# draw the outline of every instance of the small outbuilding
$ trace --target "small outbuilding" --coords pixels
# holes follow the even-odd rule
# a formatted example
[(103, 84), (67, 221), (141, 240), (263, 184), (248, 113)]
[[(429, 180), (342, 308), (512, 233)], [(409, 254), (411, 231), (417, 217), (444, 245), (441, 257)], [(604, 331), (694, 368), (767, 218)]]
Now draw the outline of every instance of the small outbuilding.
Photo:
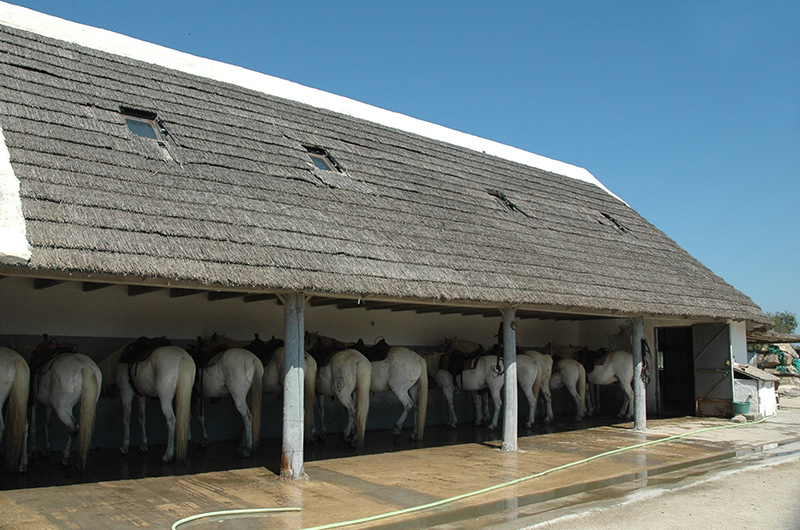
[(750, 403), (750, 412), (758, 413), (764, 416), (770, 416), (776, 414), (778, 409), (778, 398), (777, 389), (780, 382), (779, 378), (765, 371), (753, 366), (734, 363), (734, 401), (740, 403)]

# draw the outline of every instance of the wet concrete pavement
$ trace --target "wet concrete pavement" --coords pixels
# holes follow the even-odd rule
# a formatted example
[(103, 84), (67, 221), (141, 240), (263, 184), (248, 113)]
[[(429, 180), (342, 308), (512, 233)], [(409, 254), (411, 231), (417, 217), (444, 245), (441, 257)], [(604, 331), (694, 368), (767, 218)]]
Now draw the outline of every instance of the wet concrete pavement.
[[(464, 426), (453, 432), (436, 426), (428, 430), (425, 444), (415, 444), (387, 433), (369, 433), (370, 444), (362, 454), (345, 451), (334, 437), (307, 450), (307, 481), (281, 481), (276, 474), (276, 443), (262, 448), (258, 458), (240, 461), (191, 453), (191, 463), (183, 468), (158, 463), (161, 448), (153, 448), (148, 455), (130, 455), (120, 462), (111, 451), (94, 453), (89, 460), (96, 473), (76, 478), (58, 470), (57, 459), (33, 465), (31, 477), (4, 478), (0, 495), (0, 527), (32, 529), (112, 529), (169, 528), (177, 520), (200, 513), (251, 508), (300, 507), (300, 511), (230, 518), (212, 517), (181, 525), (180, 529), (302, 529), (365, 518), (421, 506), (443, 503), (432, 508), (363, 523), (353, 528), (520, 528), (571, 511), (580, 511), (583, 503), (605, 500), (648, 486), (682, 480), (688, 475), (704, 473), (747, 456), (791, 447), (800, 441), (800, 400), (785, 400), (779, 414), (763, 423), (732, 427), (728, 420), (695, 418), (649, 420), (646, 434), (633, 432), (631, 422), (596, 425), (584, 429), (547, 432), (540, 427), (529, 436), (522, 431), (517, 452), (501, 451), (498, 437)], [(689, 436), (578, 462), (627, 447), (685, 434)], [(450, 502), (445, 500), (518, 480), (515, 484)], [(219, 446), (207, 454), (222, 454), (233, 447)], [(42, 469), (50, 481), (42, 480)]]

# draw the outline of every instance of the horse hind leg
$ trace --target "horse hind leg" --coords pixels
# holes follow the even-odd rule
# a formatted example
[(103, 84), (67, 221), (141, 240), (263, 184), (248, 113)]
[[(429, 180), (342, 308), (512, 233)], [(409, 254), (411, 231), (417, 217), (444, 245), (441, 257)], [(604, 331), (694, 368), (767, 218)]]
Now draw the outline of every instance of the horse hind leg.
[(414, 407), (414, 402), (409, 394), (409, 389), (403, 388), (391, 388), (400, 401), (403, 406), (403, 411), (394, 426), (394, 434), (399, 435), (402, 431), (403, 424)]
[(630, 419), (633, 418), (634, 412), (634, 405), (633, 407), (634, 400), (633, 396), (634, 396), (633, 390), (631, 385), (620, 382), (620, 386), (621, 386), (623, 390), (625, 395), (625, 399), (617, 417)]
[(483, 397), (479, 391), (473, 391), (473, 400), (475, 411), (475, 426), (481, 426), (484, 422), (485, 418), (488, 418), (488, 413), (485, 409), (486, 402), (483, 399)]
[(70, 455), (73, 444), (78, 434), (80, 427), (73, 415), (70, 407), (63, 406), (55, 409), (56, 414), (61, 421), (68, 429), (68, 438), (62, 452), (62, 467), (68, 467), (70, 463)]
[(521, 388), (528, 402), (529, 406), (529, 412), (528, 417), (524, 426), (528, 429), (532, 428), (535, 420), (536, 405), (537, 401), (535, 397), (531, 386), (525, 385), (520, 385), (520, 389)]
[(238, 454), (243, 457), (249, 457), (251, 454), (253, 446), (252, 442), (253, 438), (252, 427), (252, 414), (247, 404), (246, 393), (242, 395), (239, 393), (230, 392), (237, 410), (240, 414), (244, 425), (242, 441), (237, 451)]
[(200, 445), (202, 449), (206, 449), (208, 445), (208, 436), (205, 424), (205, 408), (202, 396), (198, 399), (198, 403), (196, 411), (197, 413), (198, 422), (201, 428), (201, 436)]
[(318, 395), (316, 400), (318, 407), (317, 411), (320, 422), (320, 426), (318, 431), (315, 434), (317, 439), (324, 440), (326, 437), (325, 414), (325, 400), (326, 396), (322, 395)]
[[(173, 459), (175, 452), (176, 417), (173, 409), (171, 397), (160, 396), (161, 409), (166, 421), (167, 431), (167, 445), (166, 450), (161, 459), (165, 462), (169, 462)], [(142, 418), (144, 418), (144, 406), (142, 406)], [(144, 434), (144, 423), (142, 431)], [(142, 400), (142, 404), (144, 405), (144, 400)]]
[(491, 392), (494, 408), (492, 421), (488, 428), (489, 430), (494, 431), (497, 427), (499, 422), (499, 418), (500, 410), (502, 406), (502, 398), (501, 394), (502, 384), (495, 388), (491, 388)]
[(146, 396), (137, 396), (138, 406), (138, 413), (137, 417), (140, 428), (141, 438), (139, 449), (141, 453), (145, 453), (149, 451), (146, 429)]
[(50, 453), (50, 426), (52, 414), (52, 407), (46, 405), (45, 409), (44, 428), (44, 442), (43, 447), (42, 454), (45, 458), (49, 457)]
[(343, 433), (344, 442), (348, 445), (354, 445), (357, 443), (355, 438), (356, 424), (356, 406), (352, 394), (348, 392), (337, 393), (338, 398), (347, 411), (348, 421)]

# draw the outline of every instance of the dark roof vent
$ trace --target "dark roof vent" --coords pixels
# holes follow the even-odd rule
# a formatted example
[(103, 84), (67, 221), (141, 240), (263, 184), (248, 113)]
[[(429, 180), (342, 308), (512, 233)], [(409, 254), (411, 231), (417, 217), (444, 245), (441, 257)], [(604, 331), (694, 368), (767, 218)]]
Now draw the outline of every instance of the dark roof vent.
[[(606, 219), (611, 222), (611, 224), (619, 230), (624, 233), (630, 232), (630, 229), (628, 228), (608, 213), (600, 212), (602, 216)], [(605, 225), (606, 223), (602, 221), (599, 221), (600, 223)]]
[(518, 212), (527, 215), (523, 211), (506, 196), (503, 192), (496, 190), (487, 190), (487, 193), (496, 199), (496, 200), (504, 210), (511, 212)]

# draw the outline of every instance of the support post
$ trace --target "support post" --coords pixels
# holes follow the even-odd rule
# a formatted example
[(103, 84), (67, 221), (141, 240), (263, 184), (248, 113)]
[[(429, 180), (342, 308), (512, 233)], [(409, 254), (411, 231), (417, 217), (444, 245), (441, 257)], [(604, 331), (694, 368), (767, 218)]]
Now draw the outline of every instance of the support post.
[(513, 451), (517, 450), (518, 401), (517, 386), (516, 339), (516, 328), (515, 315), (516, 311), (514, 307), (507, 306), (500, 308), (503, 318), (503, 356), (505, 373), (503, 400), (504, 405), (502, 450)]
[(305, 335), (304, 320), (305, 296), (300, 292), (291, 292), (284, 295), (285, 364), (283, 378), (283, 424), (281, 478), (286, 479), (297, 479), (305, 476), (303, 459), (304, 411), (304, 339)]
[(646, 394), (645, 382), (642, 376), (643, 368), (643, 358), (642, 341), (644, 337), (644, 329), (643, 318), (633, 318), (633, 330), (632, 343), (634, 370), (633, 386), (634, 394), (634, 430), (638, 432), (644, 432), (646, 429)]

